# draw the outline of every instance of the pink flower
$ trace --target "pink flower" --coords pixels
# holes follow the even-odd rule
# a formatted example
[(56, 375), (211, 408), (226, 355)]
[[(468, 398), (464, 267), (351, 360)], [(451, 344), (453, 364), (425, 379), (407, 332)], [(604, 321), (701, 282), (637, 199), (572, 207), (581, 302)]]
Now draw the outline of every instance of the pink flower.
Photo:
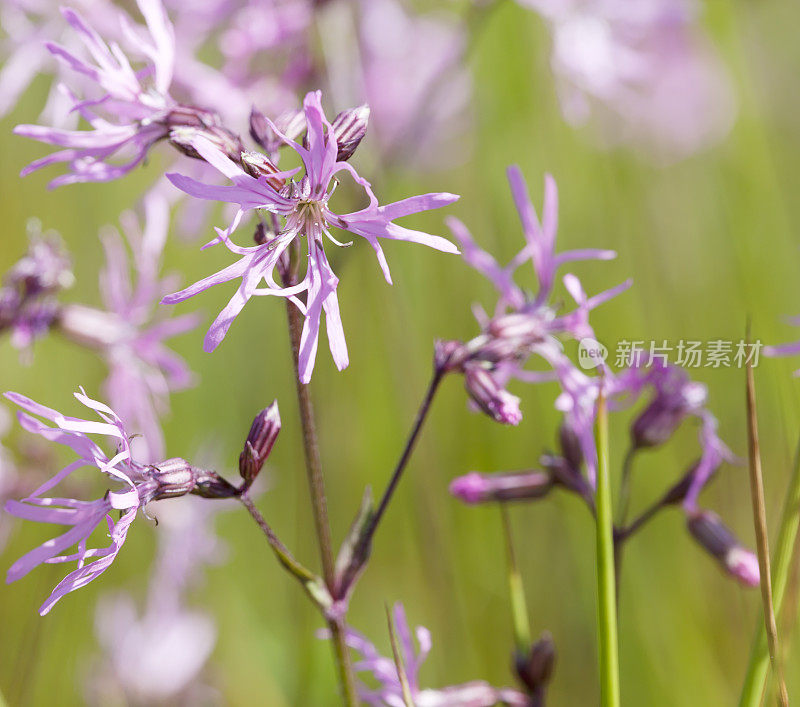
[[(395, 219), (453, 203), (458, 197), (445, 193), (427, 194), (380, 206), (368, 182), (338, 155), (344, 146), (338, 144), (334, 128), (322, 111), (319, 91), (308, 93), (303, 104), (307, 129), (305, 143), (301, 145), (288, 137), (269, 120), (270, 128), (301, 157), (305, 173), (301, 180), (285, 183), (285, 179), (298, 171), (279, 172), (265, 156), (259, 156), (253, 177), (221, 153), (211, 142), (197, 135), (191, 143), (198, 154), (232, 181), (233, 185), (213, 186), (176, 173), (166, 175), (178, 188), (195, 197), (237, 204), (240, 208), (226, 231), (217, 230), (220, 237), (216, 240), (241, 257), (237, 262), (181, 291), (164, 298), (163, 303), (179, 303), (217, 284), (237, 279), (241, 281), (236, 293), (210, 327), (204, 342), (205, 351), (212, 351), (222, 342), (235, 318), (253, 295), (289, 297), (305, 316), (300, 348), (300, 378), (305, 384), (310, 380), (316, 356), (322, 312), (326, 315), (328, 340), (334, 362), (341, 371), (349, 361), (336, 292), (338, 279), (331, 268), (324, 247), (325, 239), (338, 246), (344, 245), (333, 237), (330, 228), (334, 227), (362, 236), (374, 249), (387, 282), (391, 283), (391, 276), (378, 238), (416, 242), (446, 252), (457, 253), (455, 246), (443, 238), (396, 225)], [(245, 247), (234, 244), (229, 238), (246, 213), (251, 211), (269, 212), (283, 218), (283, 227), (267, 241), (254, 246)], [(330, 209), (329, 200), (336, 185), (335, 175), (347, 171), (363, 189), (369, 200), (369, 206), (353, 213), (337, 214)], [(274, 272), (288, 247), (303, 235), (307, 242), (307, 268), (302, 280), (283, 288), (276, 282)], [(297, 296), (306, 292), (304, 301)]]
[[(62, 563), (76, 561), (79, 566), (60, 582), (40, 609), (41, 616), (47, 614), (57, 601), (67, 594), (86, 585), (105, 571), (113, 562), (125, 541), (129, 528), (139, 509), (151, 499), (157, 488), (142, 475), (142, 468), (132, 460), (127, 434), (119, 417), (107, 406), (86, 396), (82, 390), (74, 396), (88, 408), (96, 412), (101, 421), (92, 421), (68, 417), (16, 393), (6, 393), (5, 397), (26, 411), (18, 413), (19, 421), (24, 428), (47, 439), (71, 448), (79, 457), (22, 501), (8, 501), (4, 509), (11, 515), (28, 520), (70, 526), (69, 530), (26, 554), (15, 562), (8, 571), (7, 582), (17, 581), (42, 563)], [(75, 470), (92, 465), (123, 487), (119, 490), (110, 490), (100, 499), (89, 502), (66, 498), (41, 497)], [(87, 548), (88, 541), (95, 529), (103, 523), (107, 525), (110, 542), (105, 548)], [(117, 445), (117, 452), (110, 457), (88, 435), (95, 434), (111, 438)], [(49, 426), (33, 415), (54, 422), (56, 426)], [(61, 554), (76, 545), (78, 550), (71, 554)], [(113, 518), (117, 511), (121, 512), (121, 517)]]
[(735, 112), (735, 103), (729, 78), (718, 56), (698, 25), (698, 3), (693, 0), (641, 0), (633, 4), (624, 0), (517, 0), (541, 14), (548, 24), (552, 37), (551, 65), (555, 75), (562, 111), (567, 121), (577, 126), (593, 122), (605, 144), (626, 143), (641, 147), (661, 162), (675, 162), (721, 140), (731, 128)]
[[(109, 374), (104, 384), (105, 395), (131, 432), (140, 435), (132, 443), (140, 460), (154, 463), (164, 458), (165, 452), (160, 420), (168, 412), (170, 393), (185, 389), (194, 383), (194, 377), (186, 362), (166, 345), (166, 340), (190, 330), (198, 324), (198, 317), (191, 315), (170, 318), (162, 317), (158, 302), (175, 284), (175, 278), (160, 276), (161, 259), (169, 228), (169, 208), (165, 198), (154, 188), (143, 200), (144, 219), (142, 223), (133, 212), (123, 213), (121, 220), (133, 257), (129, 257), (123, 238), (116, 229), (109, 229), (101, 236), (106, 254), (106, 264), (100, 275), (100, 288), (106, 311), (75, 304), (63, 305), (59, 318), (60, 330), (69, 338), (100, 353), (107, 362)], [(132, 268), (137, 278), (131, 281)]]
[[(68, 163), (68, 173), (53, 180), (50, 187), (76, 182), (113, 180), (129, 172), (143, 161), (152, 145), (169, 134), (169, 111), (175, 105), (168, 92), (172, 77), (175, 51), (173, 31), (159, 0), (139, 0), (138, 4), (147, 24), (147, 33), (132, 25), (120, 10), (120, 18), (125, 36), (148, 60), (146, 68), (137, 72), (116, 42), (106, 43), (77, 11), (67, 8), (62, 10), (65, 19), (78, 34), (91, 59), (86, 61), (59, 44), (47, 43), (47, 49), (66, 67), (84, 78), (95, 89), (92, 98), (79, 99), (69, 89), (64, 88), (72, 104), (71, 110), (89, 123), (91, 130), (69, 130), (33, 125), (18, 125), (14, 133), (64, 148), (30, 164), (21, 172), (24, 176), (43, 167), (62, 162)], [(121, 155), (123, 160), (120, 164), (110, 160)]]

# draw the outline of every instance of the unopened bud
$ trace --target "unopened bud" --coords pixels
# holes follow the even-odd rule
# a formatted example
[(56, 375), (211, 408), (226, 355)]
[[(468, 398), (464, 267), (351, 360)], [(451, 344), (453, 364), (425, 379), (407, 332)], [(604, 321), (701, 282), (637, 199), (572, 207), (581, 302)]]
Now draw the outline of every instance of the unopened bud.
[[(270, 126), (265, 116), (254, 107), (250, 113), (249, 132), (254, 141), (269, 154), (274, 157), (279, 149), (283, 144), (282, 140)], [(305, 127), (305, 116), (302, 111), (290, 110), (280, 115), (275, 122), (276, 127), (289, 139), (294, 139), (299, 136)]]
[(700, 408), (705, 404), (707, 397), (707, 389), (702, 383), (690, 382), (680, 386), (678, 390), (658, 394), (636, 419), (631, 428), (631, 437), (636, 447), (651, 447), (661, 445), (669, 439), (687, 415)]
[[(243, 148), (241, 141), (238, 137), (220, 125), (214, 124), (204, 125), (202, 120), (183, 123), (179, 120), (174, 124), (169, 120), (167, 124), (169, 128), (168, 139), (173, 146), (187, 156), (197, 159), (203, 159), (194, 147), (193, 142), (197, 137), (202, 137), (211, 142), (214, 146), (233, 160), (238, 161)], [(201, 122), (200, 127), (195, 123)]]
[(275, 443), (281, 428), (281, 421), (277, 401), (274, 401), (269, 407), (261, 411), (254, 419), (242, 452), (239, 458), (239, 467), (240, 473), (248, 488), (260, 472)]
[(570, 469), (579, 473), (583, 463), (583, 452), (578, 435), (575, 432), (571, 425), (564, 421), (559, 428), (559, 441), (563, 457)]
[(760, 573), (757, 557), (750, 551), (743, 547), (734, 534), (725, 526), (717, 515), (709, 511), (696, 511), (689, 516), (687, 523), (690, 533), (705, 550), (719, 561), (724, 570), (743, 584), (752, 587), (758, 586), (760, 581)]
[(549, 633), (544, 633), (540, 639), (532, 645), (527, 655), (516, 654), (515, 659), (515, 669), (518, 677), (532, 695), (542, 695), (551, 679), (556, 657), (555, 645)]
[(496, 421), (505, 424), (517, 425), (523, 418), (519, 407), (520, 399), (507, 391), (499, 385), (490, 371), (480, 365), (467, 365), (465, 372), (465, 386), (468, 393), (477, 406)]
[(434, 347), (434, 364), (437, 371), (444, 372), (448, 372), (459, 369), (464, 361), (467, 353), (462, 342), (455, 340), (436, 340)]
[(241, 152), (241, 162), (245, 170), (253, 177), (264, 177), (268, 184), (277, 191), (281, 191), (287, 179), (273, 176), (281, 172), (277, 166), (272, 163), (267, 156), (261, 153), (248, 151)]
[(494, 501), (514, 501), (536, 499), (543, 497), (551, 490), (553, 483), (549, 474), (542, 472), (524, 472), (498, 473), (487, 475), (472, 472), (464, 476), (454, 479), (449, 488), (451, 494), (468, 504), (476, 504)]
[(362, 105), (339, 113), (334, 120), (332, 124), (338, 147), (337, 161), (345, 161), (350, 158), (366, 134), (370, 112), (370, 108), (366, 103)]

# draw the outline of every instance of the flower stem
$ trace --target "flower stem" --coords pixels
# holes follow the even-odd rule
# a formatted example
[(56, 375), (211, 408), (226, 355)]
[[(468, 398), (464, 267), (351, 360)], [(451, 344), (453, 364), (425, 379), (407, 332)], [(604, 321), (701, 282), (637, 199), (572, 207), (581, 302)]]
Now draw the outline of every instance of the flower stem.
[[(764, 623), (763, 627), (766, 637), (769, 659), (777, 679), (779, 705), (788, 706), (788, 698), (782, 669), (772, 588), (772, 583), (763, 486), (755, 395), (755, 389), (752, 362), (748, 359), (746, 369), (746, 394), (748, 425), (748, 441), (751, 496), (759, 564)], [(760, 686), (752, 686), (748, 692), (758, 692), (756, 704), (760, 701), (763, 679)], [(780, 594), (785, 590), (785, 570)], [(747, 338), (749, 342), (749, 324)], [(745, 689), (749, 688), (746, 682)]]
[[(793, 548), (796, 544), (800, 525), (800, 440), (795, 451), (793, 468), (786, 495), (773, 558), (772, 570), (773, 600), (775, 612), (780, 614), (782, 608), (792, 562)], [(769, 664), (769, 653), (764, 623), (759, 620), (740, 699), (740, 707), (757, 707), (760, 703), (766, 680)]]
[(596, 560), (598, 603), (598, 636), (601, 691), (601, 706), (606, 707), (619, 707), (620, 702), (619, 689), (615, 566), (609, 464), (608, 418), (605, 398), (601, 387), (597, 405), (597, 439), (598, 461), (596, 499)]
[[(312, 404), (307, 385), (300, 382), (299, 361), (299, 354), (302, 326), (302, 316), (296, 306), (287, 299), (286, 304), (298, 402), (302, 428), (306, 467), (315, 527), (321, 558), (324, 579), (329, 591), (333, 592), (335, 581), (335, 574), (331, 535), (327, 509), (327, 505)], [(332, 638), (344, 701), (348, 707), (356, 707), (358, 703), (351, 661), (345, 639), (343, 619), (328, 618), (328, 625)]]
[(627, 452), (623, 464), (620, 485), (619, 496), (618, 525), (623, 526), (627, 516), (630, 499), (631, 488), (630, 490), (633, 461), (636, 450), (635, 446), (630, 446)]
[(500, 507), (503, 531), (505, 540), (508, 571), (508, 580), (514, 633), (517, 651), (520, 656), (528, 655), (531, 649), (530, 621), (525, 597), (523, 581), (517, 564), (510, 524), (509, 514), (506, 505), (501, 503)]
[(411, 431), (400, 457), (374, 514), (368, 535), (370, 541), (378, 525), (390, 502), (413, 450), (420, 432), (426, 419), (434, 397), (442, 378), (443, 373), (440, 369), (436, 368), (431, 379), (424, 398), (420, 406)]

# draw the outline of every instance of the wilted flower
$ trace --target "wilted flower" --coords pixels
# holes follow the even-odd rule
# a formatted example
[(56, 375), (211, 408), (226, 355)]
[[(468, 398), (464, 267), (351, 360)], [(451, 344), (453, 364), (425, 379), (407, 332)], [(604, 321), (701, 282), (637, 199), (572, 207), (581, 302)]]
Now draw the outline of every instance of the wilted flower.
[(56, 296), (60, 291), (71, 286), (74, 281), (69, 258), (64, 251), (59, 237), (53, 233), (42, 235), (37, 220), (29, 224), (30, 245), (27, 253), (3, 276), (3, 285), (0, 289), (0, 332), (11, 330), (11, 342), (16, 348), (27, 349), (35, 339), (47, 333), (58, 316), (58, 306)]
[[(431, 637), (429, 631), (422, 626), (415, 629), (416, 647), (402, 605), (398, 603), (392, 609), (393, 622), (398, 639), (400, 657), (416, 707), (493, 707), (498, 704), (526, 706), (530, 703), (523, 694), (513, 689), (494, 688), (484, 681), (476, 681), (439, 689), (425, 689), (420, 687), (418, 677), (419, 671), (431, 648)], [(354, 667), (360, 672), (370, 673), (380, 686), (375, 690), (363, 686), (359, 691), (362, 701), (376, 707), (406, 707), (397, 667), (393, 659), (381, 656), (373, 644), (355, 630), (348, 630), (346, 639), (349, 646), (361, 654), (362, 658)]]
[[(375, 250), (387, 282), (392, 279), (378, 238), (417, 242), (447, 252), (458, 252), (446, 239), (397, 226), (393, 219), (453, 203), (458, 198), (452, 194), (436, 193), (413, 197), (381, 207), (367, 181), (360, 177), (351, 165), (338, 159), (340, 148), (334, 128), (322, 112), (320, 92), (311, 92), (305, 97), (304, 106), (307, 131), (304, 146), (290, 139), (270, 122), (271, 129), (300, 156), (306, 172), (300, 181), (283, 182), (293, 172), (280, 172), (266, 157), (246, 163), (256, 176), (252, 176), (230, 160), (205, 138), (199, 136), (191, 142), (197, 153), (234, 183), (230, 186), (212, 186), (178, 174), (167, 175), (175, 185), (192, 196), (237, 204), (240, 208), (226, 232), (218, 229), (219, 239), (229, 250), (242, 257), (239, 261), (181, 291), (164, 298), (165, 303), (173, 304), (183, 301), (217, 284), (241, 278), (237, 292), (210, 327), (204, 345), (206, 351), (213, 351), (225, 336), (234, 319), (253, 295), (275, 295), (289, 298), (306, 316), (300, 346), (300, 378), (305, 384), (310, 380), (316, 355), (321, 317), (324, 309), (331, 352), (338, 369), (343, 369), (349, 362), (336, 293), (338, 279), (331, 269), (324, 248), (324, 236), (336, 245), (343, 245), (329, 232), (332, 226), (364, 237)], [(238, 246), (229, 239), (245, 213), (252, 210), (276, 214), (284, 219), (284, 227), (267, 242), (249, 247)], [(365, 191), (370, 203), (360, 211), (339, 215), (329, 209), (329, 200), (336, 185), (335, 174), (347, 171)], [(274, 271), (285, 251), (300, 236), (306, 236), (308, 263), (305, 276), (301, 281), (281, 288), (275, 280)], [(305, 302), (297, 297), (302, 292), (306, 293)]]

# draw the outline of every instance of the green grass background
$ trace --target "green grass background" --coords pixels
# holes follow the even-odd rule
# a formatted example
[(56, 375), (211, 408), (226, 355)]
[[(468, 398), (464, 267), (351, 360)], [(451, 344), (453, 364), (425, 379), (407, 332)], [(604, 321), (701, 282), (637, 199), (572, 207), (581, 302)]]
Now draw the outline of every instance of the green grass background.
[[(437, 173), (395, 171), (380, 179), (382, 201), (434, 189), (460, 193), (463, 199), (448, 211), (463, 219), (483, 246), (506, 259), (521, 245), (521, 232), (503, 174), (508, 163), (518, 162), (539, 206), (543, 172), (553, 172), (561, 192), (559, 247), (614, 247), (618, 260), (575, 267), (590, 293), (634, 276), (634, 288), (597, 312), (593, 322), (600, 339), (741, 339), (748, 312), (757, 337), (774, 344), (798, 336), (781, 318), (800, 311), (797, 236), (800, 150), (797, 25), (800, 9), (790, 2), (707, 2), (705, 19), (733, 75), (741, 105), (731, 137), (709, 152), (667, 168), (656, 168), (629, 151), (600, 152), (561, 121), (547, 64), (548, 39), (537, 17), (508, 1), (487, 19), (470, 60), (475, 78), (474, 155), (462, 166)], [(504, 428), (468, 411), (459, 379), (447, 379), (401, 487), (377, 537), (372, 561), (355, 594), (350, 621), (389, 651), (383, 603), (404, 601), (411, 621), (431, 628), (435, 646), (420, 679), (431, 687), (480, 678), (509, 685), (512, 640), (498, 510), (464, 507), (448, 497), (447, 485), (457, 473), (531, 467), (556, 434), (552, 387), (514, 388), (523, 398), (524, 419), (519, 428)], [(433, 338), (469, 338), (476, 330), (468, 306), (475, 300), (491, 305), (491, 287), (459, 259), (405, 244), (386, 246), (396, 285), (387, 287), (365, 243), (336, 256), (342, 310), (352, 365), (338, 374), (322, 346), (313, 382), (334, 538), (343, 538), (366, 484), (381, 488), (397, 457), (429, 375)], [(664, 513), (630, 545), (623, 572), (620, 623), (622, 699), (626, 705), (731, 705), (737, 698), (759, 605), (758, 592), (744, 590), (722, 573), (688, 538), (680, 512)], [(307, 563), (316, 563), (283, 309), (277, 301), (252, 302), (214, 356), (201, 352), (202, 327), (174, 343), (201, 378), (201, 386), (174, 396), (172, 416), (164, 423), (170, 455), (191, 457), (211, 442), (230, 475), (254, 413), (277, 397), (285, 426), (268, 466), (269, 488), (258, 504), (287, 545)], [(329, 646), (313, 637), (321, 621), (294, 583), (282, 573), (246, 513), (222, 514), (217, 525), (231, 552), (191, 597), (217, 617), (219, 641), (205, 677), (229, 704), (333, 705), (334, 677)], [(92, 612), (99, 594), (121, 588), (142, 595), (158, 528), (139, 520), (115, 565), (101, 580), (70, 596), (43, 620), (35, 610), (64, 571), (48, 566), (1, 590), (0, 613), (0, 687), (9, 705), (82, 704), (85, 677), (96, 652)], [(576, 499), (558, 493), (541, 503), (513, 508), (512, 521), (535, 634), (548, 629), (559, 655), (550, 695), (554, 706), (594, 704), (598, 698), (595, 635), (594, 531), (590, 517)], [(26, 220), (33, 215), (60, 231), (75, 255), (77, 283), (68, 298), (97, 302), (96, 273), (103, 260), (96, 233), (136, 199), (158, 172), (158, 157), (144, 171), (113, 183), (45, 191), (47, 173), (20, 180), (18, 170), (45, 149), (10, 134), (12, 126), (36, 117), (46, 86), (40, 83), (0, 126), (0, 189), (4, 235), (0, 242), (0, 266), (7, 269), (24, 251)], [(54, 337), (37, 344), (33, 366), (23, 366), (6, 339), (0, 345), (0, 384), (60, 409), (71, 410), (70, 393), (80, 384), (97, 394), (105, 371), (98, 358)], [(773, 536), (797, 431), (800, 388), (790, 375), (797, 362), (772, 359), (757, 369), (767, 503)], [(746, 454), (743, 371), (703, 369), (695, 374), (707, 384), (723, 437), (740, 456)], [(694, 430), (684, 430), (668, 448), (641, 455), (632, 502), (638, 509), (680, 474), (696, 453)], [(701, 499), (753, 545), (746, 469), (728, 466)], [(223, 252), (204, 252), (173, 240), (166, 263), (192, 281), (229, 261)], [(20, 523), (0, 561), (3, 571), (23, 552), (46, 538), (48, 529)], [(209, 320), (230, 294), (223, 286), (182, 306), (180, 312), (202, 308)], [(612, 460), (618, 467), (626, 447), (625, 415), (612, 422)], [(443, 234), (441, 211), (416, 218), (413, 225)], [(789, 691), (800, 698), (799, 654), (790, 653)]]

